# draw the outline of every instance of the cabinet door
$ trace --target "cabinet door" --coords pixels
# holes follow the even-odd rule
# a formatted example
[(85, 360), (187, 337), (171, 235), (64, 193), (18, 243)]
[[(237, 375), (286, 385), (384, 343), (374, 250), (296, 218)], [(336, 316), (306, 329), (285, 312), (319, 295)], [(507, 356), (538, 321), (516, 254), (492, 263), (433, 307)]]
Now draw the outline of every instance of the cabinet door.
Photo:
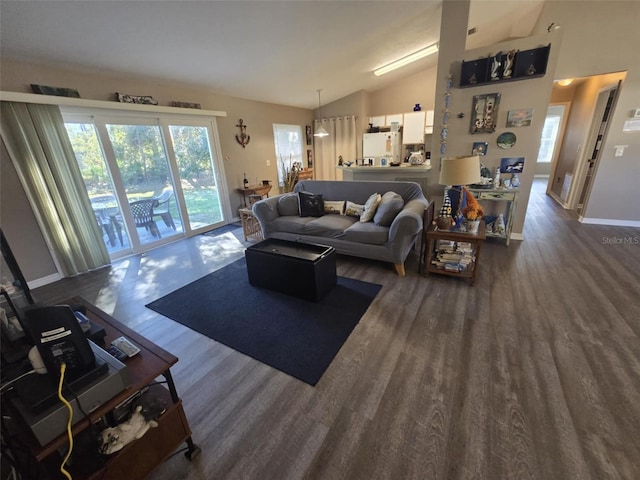
[(403, 139), (402, 144), (424, 144), (425, 126), (425, 111), (420, 111), (416, 112), (404, 113)]

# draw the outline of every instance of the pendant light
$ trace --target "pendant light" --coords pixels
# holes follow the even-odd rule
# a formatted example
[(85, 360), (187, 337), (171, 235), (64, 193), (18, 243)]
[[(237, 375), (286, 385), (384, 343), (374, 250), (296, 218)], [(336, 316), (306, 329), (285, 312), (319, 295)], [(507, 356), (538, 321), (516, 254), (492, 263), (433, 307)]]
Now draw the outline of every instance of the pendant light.
[[(314, 134), (315, 137), (325, 137), (329, 135), (329, 134), (324, 127), (320, 124), (320, 125), (316, 130)], [(320, 95), (321, 89), (317, 89), (318, 95), (318, 100), (319, 106), (318, 111), (318, 115), (321, 120), (321, 106)]]

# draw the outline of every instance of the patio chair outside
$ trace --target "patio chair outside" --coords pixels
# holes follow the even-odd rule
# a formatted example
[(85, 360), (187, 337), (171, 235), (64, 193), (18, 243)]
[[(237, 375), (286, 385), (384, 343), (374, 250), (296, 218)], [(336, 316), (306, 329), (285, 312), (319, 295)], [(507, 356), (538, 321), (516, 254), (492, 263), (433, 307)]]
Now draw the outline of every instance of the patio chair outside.
[(167, 227), (170, 227), (176, 230), (176, 226), (171, 215), (170, 210), (170, 202), (174, 192), (170, 189), (165, 189), (159, 196), (154, 199), (157, 200), (158, 204), (154, 209), (154, 217), (161, 217)]
[(154, 208), (157, 203), (157, 199), (142, 199), (144, 200), (135, 201), (130, 203), (130, 209), (134, 219), (136, 227), (144, 227), (148, 229), (154, 237), (162, 238), (157, 226), (153, 219), (154, 215)]

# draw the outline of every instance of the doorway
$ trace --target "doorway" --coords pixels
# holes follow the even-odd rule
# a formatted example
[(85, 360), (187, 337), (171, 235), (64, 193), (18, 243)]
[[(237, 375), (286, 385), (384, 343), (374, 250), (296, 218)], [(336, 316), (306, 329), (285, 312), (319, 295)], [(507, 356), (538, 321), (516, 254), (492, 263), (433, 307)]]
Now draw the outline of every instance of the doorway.
[(585, 162), (581, 165), (578, 178), (578, 187), (575, 197), (577, 201), (575, 208), (578, 213), (582, 215), (586, 207), (598, 164), (601, 154), (601, 148), (608, 129), (610, 114), (612, 113), (620, 82), (615, 87), (603, 90), (599, 93), (594, 114), (592, 127), (587, 142), (587, 149), (588, 155)]

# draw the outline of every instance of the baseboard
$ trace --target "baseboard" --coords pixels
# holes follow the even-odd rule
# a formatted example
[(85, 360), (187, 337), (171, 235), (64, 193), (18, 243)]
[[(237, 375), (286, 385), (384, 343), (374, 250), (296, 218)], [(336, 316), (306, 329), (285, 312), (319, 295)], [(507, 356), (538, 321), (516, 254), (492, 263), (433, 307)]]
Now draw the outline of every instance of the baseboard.
[(516, 240), (523, 241), (524, 239), (524, 237), (522, 233), (511, 233), (510, 238), (512, 240)]
[(578, 220), (582, 223), (587, 224), (591, 224), (612, 226), (629, 227), (640, 228), (640, 221), (629, 220), (611, 219), (590, 218), (586, 217), (579, 216)]
[(554, 192), (552, 191), (548, 193), (549, 196), (566, 210), (570, 209), (569, 208), (568, 204), (562, 201), (562, 199)]
[(63, 276), (59, 273), (55, 273), (29, 282), (27, 282), (29, 289), (33, 289), (55, 282), (63, 278)]

